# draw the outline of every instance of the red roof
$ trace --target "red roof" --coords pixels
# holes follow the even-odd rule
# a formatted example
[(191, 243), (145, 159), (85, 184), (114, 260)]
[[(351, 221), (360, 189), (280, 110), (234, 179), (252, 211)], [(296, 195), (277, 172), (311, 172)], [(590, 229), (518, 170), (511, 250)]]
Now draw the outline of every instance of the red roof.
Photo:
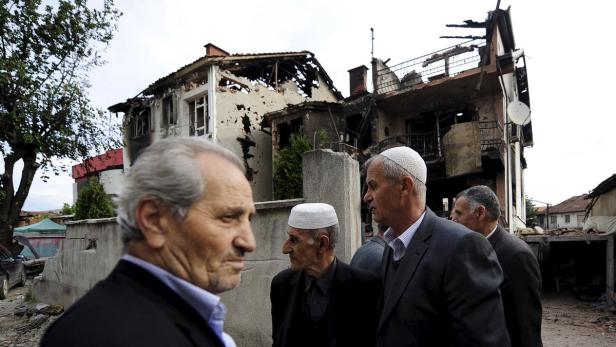
[(110, 150), (105, 153), (88, 159), (81, 164), (75, 165), (72, 168), (72, 177), (76, 180), (78, 180), (92, 174), (111, 169), (123, 168), (123, 154), (122, 149), (116, 149), (114, 150)]

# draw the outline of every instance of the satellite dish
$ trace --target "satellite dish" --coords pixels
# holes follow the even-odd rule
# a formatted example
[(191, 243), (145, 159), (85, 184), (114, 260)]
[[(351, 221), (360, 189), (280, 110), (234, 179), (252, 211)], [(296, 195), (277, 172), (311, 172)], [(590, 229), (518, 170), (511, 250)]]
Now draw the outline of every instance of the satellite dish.
[(507, 110), (510, 120), (514, 123), (518, 125), (522, 125), (523, 126), (528, 124), (531, 120), (530, 116), (531, 112), (528, 106), (524, 103), (518, 100), (512, 102), (508, 105)]

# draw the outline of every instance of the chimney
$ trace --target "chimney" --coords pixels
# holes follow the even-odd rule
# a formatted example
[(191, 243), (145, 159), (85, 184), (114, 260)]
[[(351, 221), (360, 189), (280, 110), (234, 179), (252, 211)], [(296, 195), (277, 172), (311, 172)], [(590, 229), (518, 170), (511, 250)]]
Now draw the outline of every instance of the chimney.
[(204, 46), (206, 49), (206, 55), (209, 56), (228, 56), (229, 54), (228, 52), (214, 45), (214, 44), (209, 43)]
[(367, 92), (367, 75), (368, 67), (362, 65), (347, 71), (349, 72), (350, 88), (350, 96), (358, 95)]

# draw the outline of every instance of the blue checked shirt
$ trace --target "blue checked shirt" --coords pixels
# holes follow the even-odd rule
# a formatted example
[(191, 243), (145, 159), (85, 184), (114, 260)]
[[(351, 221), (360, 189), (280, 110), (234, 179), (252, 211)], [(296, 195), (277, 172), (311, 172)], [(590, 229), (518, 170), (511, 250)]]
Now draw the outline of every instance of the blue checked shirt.
[(423, 220), (425, 214), (425, 210), (417, 221), (416, 221), (398, 237), (395, 236), (394, 231), (389, 227), (384, 234), (384, 239), (387, 243), (393, 250), (393, 257), (394, 261), (398, 261), (403, 257), (408, 246), (415, 233)]

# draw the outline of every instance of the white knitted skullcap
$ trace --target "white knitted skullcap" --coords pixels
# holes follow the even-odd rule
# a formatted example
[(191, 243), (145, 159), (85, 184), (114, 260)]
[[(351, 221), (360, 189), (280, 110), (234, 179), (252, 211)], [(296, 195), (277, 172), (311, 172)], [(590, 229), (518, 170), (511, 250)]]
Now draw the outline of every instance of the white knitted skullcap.
[(414, 150), (405, 146), (401, 146), (388, 149), (382, 152), (381, 155), (391, 160), (401, 167), (415, 178), (425, 184), (427, 177), (427, 168), (425, 163), (421, 156)]
[(292, 208), (288, 221), (288, 225), (294, 228), (303, 229), (318, 229), (327, 227), (338, 224), (338, 219), (333, 206), (323, 203), (303, 203)]

